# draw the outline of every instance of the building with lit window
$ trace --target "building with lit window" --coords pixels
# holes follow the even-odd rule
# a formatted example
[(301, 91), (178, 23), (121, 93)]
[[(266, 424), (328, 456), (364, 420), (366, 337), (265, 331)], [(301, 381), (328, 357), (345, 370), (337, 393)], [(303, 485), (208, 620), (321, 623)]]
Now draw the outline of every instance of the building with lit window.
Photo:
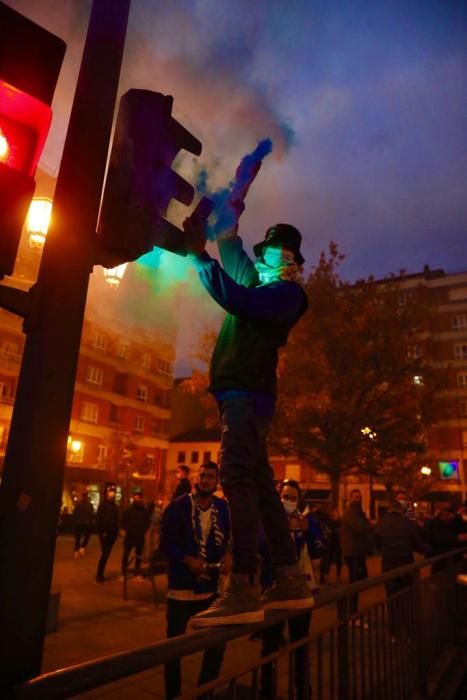
[[(63, 501), (69, 509), (82, 489), (88, 488), (95, 505), (105, 481), (116, 481), (120, 495), (127, 499), (133, 486), (143, 486), (145, 499), (157, 498), (163, 493), (170, 418), (169, 393), (172, 386), (176, 330), (169, 310), (160, 308), (148, 292), (147, 298), (141, 298), (142, 284), (134, 267), (120, 285), (104, 276), (102, 268), (97, 268), (92, 276), (81, 340), (68, 442)], [(3, 464), (25, 339), (22, 329), (22, 319), (0, 308), (0, 473)], [(26, 224), (20, 244), (14, 275), (5, 279), (6, 283), (26, 290), (35, 282), (42, 250)], [(38, 178), (38, 190), (52, 197), (54, 180), (41, 173)]]

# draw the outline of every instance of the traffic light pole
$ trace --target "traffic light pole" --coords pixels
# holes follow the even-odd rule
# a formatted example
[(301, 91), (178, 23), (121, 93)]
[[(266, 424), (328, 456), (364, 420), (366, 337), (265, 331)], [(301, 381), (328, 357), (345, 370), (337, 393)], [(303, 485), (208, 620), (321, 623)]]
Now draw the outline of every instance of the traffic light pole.
[(26, 341), (0, 491), (0, 684), (5, 688), (40, 674), (55, 547), (56, 529), (61, 503), (67, 441), (82, 327), (89, 279), (95, 259), (95, 233), (131, 0), (118, 0), (106, 3), (95, 0), (93, 6), (54, 199), (54, 221), (47, 237), (37, 283), (30, 292), (29, 303), (24, 305)]

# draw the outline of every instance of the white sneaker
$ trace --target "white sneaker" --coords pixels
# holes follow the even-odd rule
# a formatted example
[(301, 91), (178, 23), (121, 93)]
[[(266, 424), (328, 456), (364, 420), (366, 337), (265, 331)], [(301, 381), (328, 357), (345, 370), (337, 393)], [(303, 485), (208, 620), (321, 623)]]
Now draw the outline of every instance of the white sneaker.
[(144, 578), (140, 575), (136, 575), (133, 580), (136, 582), (141, 583), (139, 582), (144, 582)]
[(124, 582), (125, 580), (125, 576), (121, 575), (120, 576), (118, 579), (118, 582)]
[(85, 555), (85, 549), (86, 548), (82, 547), (79, 549), (79, 553), (81, 557), (84, 557)]
[(80, 557), (80, 555), (79, 550), (75, 550), (77, 551), (74, 551), (74, 555), (73, 555), (75, 559), (79, 559)]

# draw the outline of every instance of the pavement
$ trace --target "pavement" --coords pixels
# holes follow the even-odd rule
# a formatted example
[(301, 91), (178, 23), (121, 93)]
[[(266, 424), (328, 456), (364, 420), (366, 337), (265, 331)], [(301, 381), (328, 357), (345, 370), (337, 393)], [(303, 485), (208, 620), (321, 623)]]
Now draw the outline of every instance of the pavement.
[[(147, 645), (165, 639), (165, 606), (167, 583), (165, 575), (158, 576), (156, 580), (157, 596), (155, 606), (151, 583), (146, 580), (140, 583), (129, 580), (127, 601), (123, 600), (123, 584), (119, 582), (122, 541), (118, 540), (113, 549), (105, 573), (111, 579), (108, 583), (96, 584), (94, 580), (99, 554), (99, 544), (96, 536), (91, 537), (84, 559), (73, 558), (73, 537), (62, 534), (57, 540), (52, 590), (60, 590), (61, 596), (57, 631), (46, 636), (42, 672), (53, 671), (67, 666)], [(76, 696), (83, 699), (111, 698), (116, 700), (164, 699), (162, 668), (157, 668)], [(259, 659), (260, 643), (244, 637), (229, 643), (225, 657), (222, 674), (235, 672)], [(200, 654), (182, 660), (182, 672), (184, 696), (194, 690), (200, 662)], [(311, 631), (317, 632), (333, 624), (336, 618), (334, 605), (314, 612)], [(382, 588), (362, 593), (360, 605), (365, 606), (373, 603), (384, 595)], [(368, 561), (370, 577), (380, 574), (380, 559), (372, 556)]]

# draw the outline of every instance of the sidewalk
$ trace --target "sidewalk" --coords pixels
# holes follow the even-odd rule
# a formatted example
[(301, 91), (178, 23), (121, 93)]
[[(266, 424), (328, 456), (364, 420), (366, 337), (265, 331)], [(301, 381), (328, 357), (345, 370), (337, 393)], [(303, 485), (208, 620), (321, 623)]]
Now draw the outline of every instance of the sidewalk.
[[(129, 649), (146, 645), (165, 639), (165, 602), (167, 585), (166, 576), (158, 576), (156, 580), (158, 605), (155, 607), (150, 581), (139, 583), (129, 581), (127, 602), (123, 600), (123, 584), (118, 582), (122, 544), (121, 539), (116, 542), (107, 566), (106, 573), (112, 580), (108, 583), (97, 585), (94, 581), (99, 553), (99, 544), (96, 536), (92, 536), (85, 558), (73, 559), (73, 539), (69, 536), (61, 536), (57, 538), (56, 556), (52, 588), (61, 590), (58, 630), (46, 636), (43, 666), (43, 673)], [(164, 699), (162, 668), (158, 668), (77, 696), (84, 699), (111, 698), (121, 699)], [(260, 643), (243, 638), (229, 643), (223, 667), (223, 672), (231, 672), (259, 659)], [(182, 661), (185, 693), (195, 686), (200, 661), (199, 655)], [(332, 624), (335, 620), (335, 608), (326, 608), (316, 612), (313, 618), (312, 631), (317, 631)], [(362, 596), (361, 605), (369, 604), (382, 595), (382, 591), (374, 590)], [(378, 574), (380, 570), (379, 558), (369, 558), (370, 576)]]

